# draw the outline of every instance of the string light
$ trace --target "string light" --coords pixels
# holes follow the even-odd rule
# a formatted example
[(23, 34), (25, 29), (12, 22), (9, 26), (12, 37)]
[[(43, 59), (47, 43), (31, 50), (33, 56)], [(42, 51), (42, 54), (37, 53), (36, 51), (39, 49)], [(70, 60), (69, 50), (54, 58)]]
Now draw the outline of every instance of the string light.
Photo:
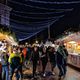
[[(26, 39), (30, 38), (31, 37), (44, 30), (44, 29), (47, 28), (47, 25), (45, 26), (46, 27), (38, 30), (38, 32), (33, 32), (33, 34), (29, 33), (29, 34), (24, 34), (26, 38), (23, 38), (24, 36), (22, 34), (24, 33), (22, 33), (20, 35), (22, 35), (22, 36), (18, 36), (19, 35), (19, 32), (17, 32), (18, 34), (17, 36), (18, 36), (19, 39), (19, 41), (25, 40)], [(54, 23), (60, 19), (57, 19), (50, 24), (48, 26), (51, 26)], [(19, 38), (22, 37), (23, 39)], [(62, 16), (62, 17), (64, 17)], [(13, 30), (13, 29), (12, 30)], [(16, 31), (16, 30), (15, 30)], [(22, 36), (23, 36), (23, 37)]]
[[(55, 20), (50, 22), (43, 26), (39, 25), (37, 28), (35, 27), (32, 28), (34, 29), (32, 30), (39, 29), (46, 27), (47, 25), (51, 25), (52, 24), (57, 20), (63, 17), (65, 15), (62, 16), (57, 19), (55, 19)], [(25, 26), (27, 25), (23, 26), (23, 24), (21, 28), (19, 24), (16, 28), (15, 24), (14, 26), (10, 26), (12, 27), (20, 30), (20, 29), (25, 31), (27, 29), (28, 30), (33, 29), (29, 27), (30, 26), (26, 27)]]
[(25, 27), (23, 31), (21, 28), (11, 27), (11, 28), (21, 31), (28, 32), (32, 32), (33, 29), (33, 32), (37, 30), (39, 30), (45, 28), (45, 26), (43, 27), (35, 29), (37, 28), (33, 28), (29, 29)]
[[(37, 32), (36, 32), (32, 35), (30, 35), (30, 36), (23, 39), (19, 39), (19, 41), (25, 40), (28, 39), (37, 34), (46, 29), (44, 28), (42, 29)], [(52, 22), (52, 23), (45, 27), (47, 28), (47, 27), (52, 25), (53, 24), (60, 19), (56, 19), (56, 20)]]
[(58, 16), (57, 16), (53, 17), (55, 16), (51, 17), (53, 16), (49, 17), (31, 17), (18, 15), (14, 13), (11, 14), (13, 15), (24, 18), (29, 19), (27, 18), (31, 19), (35, 19), (33, 20), (38, 19), (50, 19), (60, 17)]
[[(42, 23), (40, 24), (44, 23), (44, 21), (40, 21), (36, 22), (37, 21), (34, 22), (30, 21), (32, 22), (25, 21), (21, 21), (13, 19), (10, 19), (12, 23), (13, 22), (19, 23), (24, 25), (25, 24), (35, 24)], [(46, 24), (48, 21), (47, 19), (47, 21)], [(51, 21), (52, 21), (52, 20), (51, 19)], [(50, 21), (49, 20), (49, 22), (50, 22)]]
[(80, 1), (71, 1), (63, 2), (65, 1), (61, 2), (57, 2), (59, 1), (55, 2), (46, 1), (34, 0), (26, 0), (24, 1), (29, 1), (37, 3), (50, 4), (61, 4), (59, 5), (64, 4), (75, 4), (80, 3)]
[(56, 19), (63, 17), (63, 15), (58, 17), (52, 17), (54, 18), (50, 20), (46, 20), (44, 23), (44, 21), (40, 22), (30, 22), (32, 23), (23, 22), (12, 19), (10, 20), (13, 22), (19, 23), (23, 25), (26, 24), (29, 26), (37, 26), (35, 25), (39, 26), (40, 25), (41, 26), (49, 23), (50, 22), (54, 21)]
[[(28, 22), (30, 23), (21, 21), (15, 20), (10, 18), (11, 24), (12, 22), (19, 23), (24, 25), (27, 24), (25, 25), (29, 24), (32, 25), (30, 24), (34, 25), (32, 24), (38, 24), (36, 25), (40, 24), (44, 24), (52, 21), (58, 18), (59, 17), (54, 17), (51, 19), (46, 19), (45, 21), (33, 22)], [(5, 19), (5, 20), (9, 20), (9, 18), (3, 16), (1, 17)]]
[(27, 37), (23, 39), (19, 39), (19, 41), (22, 41), (28, 39), (37, 34), (44, 30), (43, 28), (42, 30), (40, 30), (34, 33), (34, 34)]
[(11, 31), (15, 31), (15, 33), (27, 34), (33, 34), (33, 32), (24, 32), (14, 28), (10, 28), (13, 30)]
[[(28, 17), (30, 16), (24, 16), (23, 14), (23, 16), (19, 14), (20, 15), (14, 14), (16, 13), (14, 12), (19, 13), (19, 11), (17, 11), (13, 10), (14, 13), (11, 14), (14, 15), (17, 17), (23, 18), (27, 20), (28, 19), (33, 19), (34, 20), (39, 19), (37, 20), (41, 19), (39, 20), (43, 19), (41, 20), (47, 19), (47, 21), (50, 20), (49, 22), (45, 22), (35, 23), (33, 22), (32, 24), (24, 22), (26, 23), (24, 24), (28, 24), (26, 25), (21, 25), (21, 27), (19, 26), (18, 28), (18, 25), (14, 24), (17, 26), (13, 27), (15, 26), (11, 26), (11, 28), (18, 29), (19, 31), (23, 30), (24, 31), (28, 31), (26, 30), (33, 32), (30, 30), (34, 29), (32, 30), (36, 29), (33, 33), (33, 35), (31, 34), (30, 33), (31, 37), (35, 35), (35, 34), (43, 30), (49, 26), (50, 26), (60, 19), (61, 17), (62, 16), (62, 18), (65, 14), (64, 15), (58, 16), (56, 18), (56, 15), (54, 20), (51, 19), (55, 17), (48, 17), (50, 16), (46, 17), (33, 17), (35, 16), (31, 17), (32, 16)], [(37, 15), (42, 14), (46, 14), (44, 15), (51, 14), (57, 14), (58, 13), (59, 14), (64, 12), (65, 11), (71, 11), (74, 9), (72, 8), (66, 9), (68, 8), (64, 7), (65, 9), (62, 8), (62, 9), (58, 7), (58, 9), (56, 9), (48, 7), (47, 8), (44, 6), (45, 7), (41, 6), (35, 5), (37, 6), (25, 3), (23, 3), (11, 0), (7, 0), (10, 2), (14, 4), (15, 4), (26, 7), (30, 7), (31, 8), (41, 10), (39, 9), (44, 10), (48, 10), (49, 12), (46, 13), (47, 12), (43, 13), (36, 13), (32, 12), (31, 14), (33, 15), (34, 14), (39, 14)], [(52, 2), (48, 1), (47, 3), (47, 1), (33, 0), (26, 0), (29, 1), (36, 3), (50, 4), (61, 4), (59, 5), (63, 4), (61, 5), (70, 4), (75, 4), (80, 3), (80, 1), (74, 1), (70, 2), (72, 1), (66, 2)], [(52, 10), (59, 11), (61, 12), (50, 12), (50, 11), (54, 11)], [(34, 26), (38, 26), (38, 28), (35, 28), (36, 27)], [(19, 22), (18, 20), (18, 23), (21, 23), (21, 21)], [(29, 37), (25, 36), (28, 38), (30, 38), (30, 35)], [(22, 31), (21, 34), (24, 34)], [(25, 12), (27, 14), (29, 13), (27, 11), (27, 13)], [(20, 12), (22, 13), (24, 13), (24, 12)], [(14, 20), (15, 22), (17, 21), (15, 20)], [(30, 25), (31, 28), (29, 28)], [(28, 34), (27, 32), (26, 35)], [(24, 30), (23, 28), (24, 26)], [(35, 27), (33, 28), (31, 27)], [(12, 22), (12, 19), (11, 20)], [(41, 30), (38, 30), (39, 29)], [(37, 32), (36, 31), (37, 29)]]
[[(55, 20), (59, 18), (56, 18), (56, 19), (47, 22), (42, 22), (42, 23), (33, 23), (33, 24), (31, 24), (29, 23), (29, 24), (22, 24), (20, 23), (20, 25), (18, 27), (21, 28), (19, 27), (21, 24), (23, 27), (26, 26), (27, 29), (29, 27), (30, 28), (30, 27), (36, 27), (37, 28), (37, 27), (44, 26), (44, 25), (48, 25), (50, 23)], [(11, 21), (12, 25), (16, 25), (17, 22), (13, 23)], [(60, 17), (59, 17), (60, 18)]]
[(36, 24), (41, 23), (39, 24), (46, 23), (51, 21), (53, 20), (47, 19), (46, 21), (42, 21), (34, 22), (26, 22), (25, 20), (25, 22), (17, 20), (11, 19), (9, 19), (13, 22), (19, 23), (24, 25), (25, 24)]
[(44, 15), (49, 14), (58, 14), (66, 12), (65, 11), (61, 11), (53, 12), (43, 12), (45, 13), (37, 12), (23, 12), (25, 11), (21, 12), (23, 11), (17, 11), (19, 10), (15, 11), (17, 10), (13, 10), (13, 12), (24, 14), (36, 14), (34, 15), (39, 14), (43, 14), (41, 15), (46, 14)]
[(24, 6), (33, 8), (46, 10), (55, 11), (53, 10), (58, 11), (72, 11), (73, 9), (74, 8), (66, 9), (55, 9), (47, 8), (36, 6), (34, 6), (22, 3), (16, 1), (8, 0), (8, 1), (16, 4), (21, 5), (23, 6), (24, 4)]

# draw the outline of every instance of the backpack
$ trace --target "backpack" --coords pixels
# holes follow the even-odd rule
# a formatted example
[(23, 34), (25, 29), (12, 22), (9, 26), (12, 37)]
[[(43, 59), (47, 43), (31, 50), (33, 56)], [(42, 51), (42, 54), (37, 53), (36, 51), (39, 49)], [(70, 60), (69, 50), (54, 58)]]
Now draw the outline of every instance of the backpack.
[(20, 66), (20, 57), (18, 56), (16, 56), (11, 59), (12, 65), (13, 67), (18, 68), (16, 67)]

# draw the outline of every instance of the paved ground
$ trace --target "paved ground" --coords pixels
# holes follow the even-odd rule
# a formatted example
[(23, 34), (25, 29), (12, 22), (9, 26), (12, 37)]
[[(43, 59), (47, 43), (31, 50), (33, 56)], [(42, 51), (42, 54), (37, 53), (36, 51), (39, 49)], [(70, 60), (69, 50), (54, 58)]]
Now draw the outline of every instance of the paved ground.
[[(69, 67), (68, 68), (68, 69), (66, 77), (63, 79), (61, 80), (80, 80), (80, 72), (78, 72)], [(48, 76), (44, 78), (40, 77), (39, 76), (37, 80), (40, 80), (38, 79), (43, 80), (58, 80), (58, 72), (57, 67), (55, 71), (56, 75), (54, 76)], [(27, 78), (27, 74), (30, 74), (32, 72), (28, 70), (27, 70), (25, 71), (24, 72), (24, 79), (22, 80), (32, 80), (30, 79)]]
[[(63, 79), (60, 80), (80, 80), (80, 72), (79, 72), (75, 70), (70, 67), (68, 67), (68, 69), (66, 77)], [(44, 78), (39, 76), (38, 75), (38, 79), (37, 80), (59, 80), (58, 77), (58, 69), (56, 67), (55, 70), (56, 75), (54, 76), (48, 76)], [(30, 77), (26, 75), (32, 74), (32, 69), (28, 70), (25, 69), (23, 73), (24, 73), (24, 79), (22, 80), (33, 80), (28, 78)], [(50, 71), (50, 64), (48, 64), (46, 70), (46, 71)], [(39, 67), (39, 70), (41, 70), (39, 65), (38, 69)], [(37, 79), (33, 79), (35, 80)], [(48, 67), (48, 65), (49, 65), (49, 66)]]

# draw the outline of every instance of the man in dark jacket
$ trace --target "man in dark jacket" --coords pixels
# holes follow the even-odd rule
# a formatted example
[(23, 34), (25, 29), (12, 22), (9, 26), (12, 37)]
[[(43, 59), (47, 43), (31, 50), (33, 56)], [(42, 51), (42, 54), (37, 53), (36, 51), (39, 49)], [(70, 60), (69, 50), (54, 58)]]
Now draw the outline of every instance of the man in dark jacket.
[(33, 48), (32, 55), (33, 67), (33, 76), (34, 78), (36, 74), (36, 70), (39, 59), (39, 50), (37, 46), (34, 46)]
[(56, 73), (53, 72), (56, 65), (56, 55), (55, 48), (54, 47), (50, 47), (49, 51), (48, 51), (50, 63), (51, 63), (51, 69), (53, 73), (53, 75)]
[(60, 79), (63, 75), (63, 78), (66, 74), (67, 68), (66, 70), (67, 59), (68, 53), (66, 48), (65, 48), (63, 43), (60, 43), (60, 44), (57, 50), (57, 65), (59, 69), (59, 75)]
[(42, 69), (43, 77), (45, 77), (46, 76), (45, 71), (48, 61), (48, 59), (47, 50), (45, 46), (43, 47), (42, 48), (41, 53), (42, 53), (40, 57), (42, 64)]

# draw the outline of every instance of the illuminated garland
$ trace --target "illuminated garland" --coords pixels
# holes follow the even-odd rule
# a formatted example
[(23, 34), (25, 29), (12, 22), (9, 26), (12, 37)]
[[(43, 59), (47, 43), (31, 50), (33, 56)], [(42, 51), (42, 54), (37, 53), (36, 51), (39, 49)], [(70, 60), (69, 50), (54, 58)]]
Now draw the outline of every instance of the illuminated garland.
[[(54, 16), (53, 17), (51, 16), (51, 17), (28, 17), (27, 15), (26, 16), (22, 16), (18, 14), (12, 13), (12, 15), (18, 16), (19, 17), (25, 18), (28, 19), (29, 18), (29, 19), (34, 19), (35, 20), (35, 19), (52, 19), (52, 18), (57, 18), (57, 17), (60, 17), (60, 16)], [(62, 16), (62, 15), (61, 16)]]
[(24, 0), (26, 1), (35, 2), (33, 3), (37, 3), (50, 4), (61, 4), (59, 5), (64, 4), (75, 4), (80, 3), (80, 1), (67, 1), (57, 2), (59, 1), (54, 2), (46, 1), (34, 0)]
[(46, 14), (51, 14), (49, 15), (54, 14), (59, 14), (64, 12), (66, 11), (62, 11), (50, 12), (43, 12), (45, 13), (39, 12), (29, 12), (19, 11), (13, 10), (13, 12), (25, 14), (36, 14), (34, 15), (39, 14), (43, 14), (41, 15)]
[(54, 11), (54, 10), (59, 11), (69, 11), (73, 10), (73, 8), (67, 9), (54, 9), (42, 7), (30, 5), (22, 3), (16, 1), (8, 0), (9, 2), (13, 3), (27, 7), (29, 7), (39, 9), (47, 10)]
[[(26, 38), (20, 39), (18, 40), (21, 41), (22, 41), (30, 38), (34, 36), (44, 30), (49, 27), (57, 21), (60, 19), (57, 19), (55, 20), (46, 26), (44, 26), (46, 27), (42, 29), (33, 33), (32, 35), (26, 35)], [(62, 15), (62, 17), (63, 17), (63, 16)]]

